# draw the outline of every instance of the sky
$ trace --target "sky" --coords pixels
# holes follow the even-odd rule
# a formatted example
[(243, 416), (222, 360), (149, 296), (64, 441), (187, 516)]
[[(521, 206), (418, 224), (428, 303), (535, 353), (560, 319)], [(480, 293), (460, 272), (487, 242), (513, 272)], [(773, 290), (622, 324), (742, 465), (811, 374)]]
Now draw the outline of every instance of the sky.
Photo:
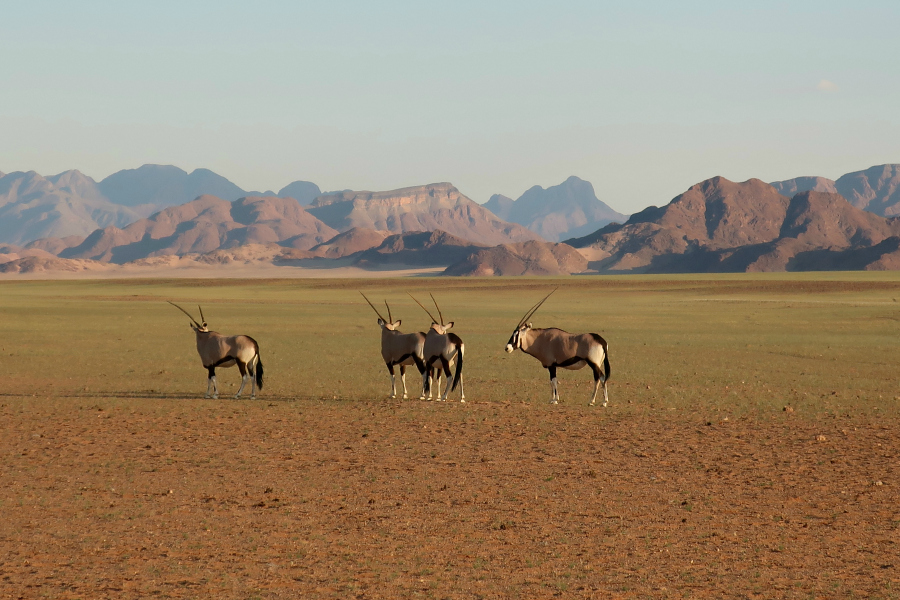
[(478, 203), (497, 193), (516, 198), (533, 186), (549, 187), (575, 175), (592, 183), (599, 199), (624, 214), (665, 203), (699, 181), (718, 175), (738, 182), (754, 177), (770, 182), (808, 174), (834, 178), (875, 165), (900, 162), (900, 1), (673, 1), (541, 1), (367, 2), (209, 1), (147, 2), (0, 0), (0, 172), (33, 170), (46, 176), (75, 168), (99, 181), (114, 172), (148, 163), (210, 169), (248, 190), (278, 190), (295, 180), (313, 181), (323, 189), (384, 190), (447, 181)]

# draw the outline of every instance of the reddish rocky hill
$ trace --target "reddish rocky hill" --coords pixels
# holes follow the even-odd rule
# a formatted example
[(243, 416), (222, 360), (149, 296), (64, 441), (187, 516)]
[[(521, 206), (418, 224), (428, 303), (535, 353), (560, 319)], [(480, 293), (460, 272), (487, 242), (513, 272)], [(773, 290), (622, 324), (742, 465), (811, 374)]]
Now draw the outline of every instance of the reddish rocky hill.
[(588, 268), (588, 261), (575, 249), (565, 244), (532, 241), (503, 245), (477, 251), (461, 261), (449, 267), (444, 271), (444, 275), (463, 276), (510, 276), (533, 275), (566, 275), (583, 272)]
[(890, 238), (900, 235), (900, 222), (857, 209), (839, 195), (808, 191), (789, 199), (758, 179), (736, 184), (718, 176), (694, 186), (664, 207), (651, 207), (634, 215), (623, 225), (611, 225), (583, 238), (568, 241), (590, 261), (590, 268), (605, 272), (708, 272), (812, 270), (881, 268), (892, 263)]
[(309, 212), (333, 228), (342, 232), (357, 227), (375, 230), (382, 230), (397, 234), (401, 233), (440, 230), (475, 244), (492, 245), (536, 239), (541, 237), (520, 225), (503, 221), (480, 205), (463, 195), (448, 182), (381, 192), (344, 192), (320, 196), (308, 208)]
[(313, 247), (309, 250), (317, 256), (334, 259), (350, 255), (379, 246), (388, 237), (389, 233), (360, 227), (356, 227), (339, 234), (327, 241)]
[(447, 266), (458, 262), (484, 247), (442, 231), (438, 230), (427, 232), (413, 232), (387, 236), (380, 245), (355, 255), (355, 264), (361, 266), (400, 265), (421, 266)]
[(273, 243), (304, 250), (335, 236), (337, 232), (308, 213), (292, 198), (244, 198), (231, 202), (212, 196), (203, 196), (186, 204), (165, 209), (148, 218), (140, 220), (124, 228), (108, 227), (94, 232), (79, 245), (62, 250), (58, 255), (62, 258), (81, 258), (121, 264), (147, 257), (210, 252), (246, 244), (258, 244)]

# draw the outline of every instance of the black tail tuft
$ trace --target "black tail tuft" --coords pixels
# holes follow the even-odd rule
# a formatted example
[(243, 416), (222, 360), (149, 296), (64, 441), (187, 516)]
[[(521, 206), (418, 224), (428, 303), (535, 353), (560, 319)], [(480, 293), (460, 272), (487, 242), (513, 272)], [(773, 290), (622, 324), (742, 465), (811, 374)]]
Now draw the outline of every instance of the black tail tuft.
[(263, 387), (263, 365), (260, 358), (257, 355), (257, 362), (255, 372), (257, 386), (260, 391)]
[(610, 364), (608, 354), (608, 347), (605, 341), (603, 345), (604, 353), (604, 361), (605, 377), (604, 381), (608, 381), (610, 376), (611, 372)]
[(456, 371), (452, 387), (451, 392), (455, 390), (460, 381), (463, 365), (463, 348), (462, 344), (457, 344), (457, 358)]

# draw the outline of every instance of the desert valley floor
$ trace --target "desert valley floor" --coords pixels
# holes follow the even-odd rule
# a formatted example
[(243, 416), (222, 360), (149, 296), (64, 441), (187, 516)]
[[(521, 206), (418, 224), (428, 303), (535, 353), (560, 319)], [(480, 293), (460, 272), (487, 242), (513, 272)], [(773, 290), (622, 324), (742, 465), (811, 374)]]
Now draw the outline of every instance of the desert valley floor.
[[(795, 277), (442, 280), (243, 282), (213, 281), (4, 282), (0, 348), (6, 364), (0, 406), (4, 435), (0, 437), (0, 598), (895, 598), (900, 596), (900, 464), (895, 297), (900, 298), (900, 279), (886, 273)], [(434, 292), (468, 344), (466, 403), (387, 399), (388, 376), (378, 358), (375, 316), (356, 290), (389, 300), (411, 325), (422, 321), (402, 294)], [(611, 343), (610, 406), (586, 407), (590, 376), (584, 371), (562, 374), (560, 405), (549, 406), (546, 374), (529, 356), (503, 354), (502, 347), (521, 311), (556, 285), (561, 289), (534, 319), (585, 327), (594, 322)], [(258, 399), (203, 399), (204, 378), (186, 322), (164, 299), (202, 306), (210, 321), (256, 333), (269, 379)], [(226, 390), (235, 390), (234, 369), (219, 375)]]

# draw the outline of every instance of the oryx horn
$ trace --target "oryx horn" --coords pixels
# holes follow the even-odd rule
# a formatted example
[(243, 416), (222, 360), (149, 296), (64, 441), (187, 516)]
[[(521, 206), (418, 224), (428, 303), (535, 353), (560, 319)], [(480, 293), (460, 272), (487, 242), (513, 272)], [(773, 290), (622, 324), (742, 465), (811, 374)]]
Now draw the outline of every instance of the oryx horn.
[(379, 318), (383, 321), (388, 322), (379, 312), (378, 310), (360, 290), (360, 294), (365, 298), (367, 302), (373, 309), (376, 313)]
[[(180, 310), (186, 315), (190, 318), (190, 319), (197, 327), (201, 327), (201, 326), (186, 310), (174, 303), (170, 301), (166, 301), (170, 304), (174, 306)], [(201, 317), (202, 319), (202, 315), (201, 313)]]
[(536, 311), (554, 292), (558, 290), (558, 286), (533, 307), (527, 311), (525, 315), (519, 322), (516, 328), (517, 329), (530, 319)]
[(198, 303), (198, 307), (201, 317), (201, 321), (205, 327), (206, 323), (205, 318), (202, 312), (202, 309), (200, 305)]
[(438, 323), (438, 320), (429, 312), (427, 308), (426, 308), (416, 299), (408, 292), (406, 293), (427, 313), (434, 323)]
[(387, 302), (385, 298), (385, 302), (384, 300), (388, 313), (389, 319), (389, 323), (393, 324), (393, 321), (391, 311)]
[(429, 293), (434, 303), (436, 308), (438, 311), (441, 322), (442, 327), (444, 324), (442, 313), (437, 302), (433, 295), (434, 294)]

